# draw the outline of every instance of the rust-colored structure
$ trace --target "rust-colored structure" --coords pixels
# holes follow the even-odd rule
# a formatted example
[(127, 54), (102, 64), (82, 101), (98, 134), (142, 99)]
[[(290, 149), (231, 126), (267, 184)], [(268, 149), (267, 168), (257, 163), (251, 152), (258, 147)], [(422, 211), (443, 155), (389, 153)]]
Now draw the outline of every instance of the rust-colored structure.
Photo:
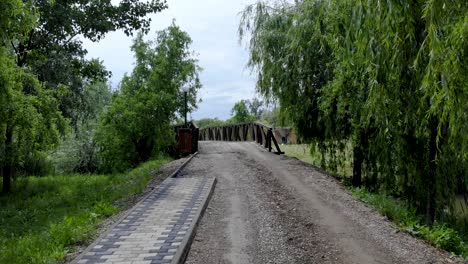
[(177, 145), (177, 153), (183, 156), (187, 155), (192, 154), (198, 151), (199, 128), (192, 122), (189, 122), (188, 124), (175, 126), (176, 137)]
[(202, 128), (199, 133), (199, 140), (204, 141), (254, 141), (268, 149), (271, 152), (274, 146), (276, 149), (275, 154), (285, 154), (281, 150), (275, 137), (273, 133), (273, 129), (260, 123), (254, 122), (250, 122), (251, 123), (232, 124), (221, 126), (210, 127)]

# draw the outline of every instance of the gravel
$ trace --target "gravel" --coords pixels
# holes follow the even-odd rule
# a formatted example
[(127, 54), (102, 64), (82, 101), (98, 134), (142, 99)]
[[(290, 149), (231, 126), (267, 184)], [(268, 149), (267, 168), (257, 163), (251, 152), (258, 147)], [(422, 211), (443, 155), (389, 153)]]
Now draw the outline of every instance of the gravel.
[(186, 262), (190, 264), (231, 263), (466, 263), (455, 257), (403, 232), (399, 232), (389, 221), (374, 210), (350, 195), (347, 190), (333, 178), (310, 166), (296, 159), (275, 155), (250, 142), (200, 142), (200, 154), (184, 169), (184, 177), (198, 177), (206, 175), (217, 177), (218, 182), (212, 198), (198, 229)]

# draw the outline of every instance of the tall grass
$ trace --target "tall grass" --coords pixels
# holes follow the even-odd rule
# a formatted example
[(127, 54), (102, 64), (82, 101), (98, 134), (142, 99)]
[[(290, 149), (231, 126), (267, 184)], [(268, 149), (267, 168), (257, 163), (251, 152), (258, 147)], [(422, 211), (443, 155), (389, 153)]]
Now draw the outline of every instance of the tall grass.
[(348, 144), (344, 150), (346, 154), (346, 159), (340, 163), (334, 164), (336, 167), (332, 168), (324, 166), (324, 161), (328, 164), (331, 158), (329, 154), (322, 155), (317, 149), (313, 148), (309, 145), (305, 144), (289, 144), (287, 145), (281, 145), (281, 150), (284, 151), (287, 156), (293, 157), (317, 167), (324, 169), (335, 176), (340, 178), (349, 177), (352, 175), (352, 157), (350, 149), (351, 146)]
[(168, 157), (148, 162), (127, 173), (115, 175), (81, 175), (65, 176), (31, 177), (18, 180), (12, 193), (0, 197), (0, 263), (54, 263), (65, 258), (74, 245), (80, 245), (88, 242), (96, 232), (99, 225), (106, 218), (116, 213), (121, 209), (117, 202), (121, 200), (142, 192), (151, 179), (150, 172), (158, 168), (169, 161)]
[(406, 205), (404, 202), (398, 201), (388, 196), (369, 192), (364, 189), (356, 188), (351, 188), (353, 195), (377, 209), (381, 214), (385, 216), (390, 220), (397, 224), (399, 228), (417, 237), (423, 238), (431, 244), (455, 254), (468, 258), (468, 248), (467, 237), (443, 223), (437, 223), (433, 226), (429, 226), (422, 224), (424, 222), (422, 217), (417, 215), (415, 210)]

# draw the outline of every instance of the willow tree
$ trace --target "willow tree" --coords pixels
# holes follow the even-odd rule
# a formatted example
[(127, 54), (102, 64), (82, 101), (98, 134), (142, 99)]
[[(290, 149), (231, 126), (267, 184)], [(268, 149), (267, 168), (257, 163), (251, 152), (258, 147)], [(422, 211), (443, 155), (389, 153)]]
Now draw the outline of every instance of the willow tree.
[[(295, 4), (281, 3), (272, 6), (262, 2), (247, 7), (243, 13), (239, 30), (241, 39), (249, 37), (248, 48), (250, 52), (249, 65), (258, 76), (257, 90), (270, 101), (278, 102), (282, 116), (286, 116), (293, 124), (304, 141), (317, 145), (322, 153), (322, 166), (335, 170), (343, 160), (337, 153), (346, 147), (346, 140), (352, 132), (352, 123), (349, 117), (349, 98), (344, 96), (345, 102), (331, 96), (325, 98), (327, 85), (333, 77), (334, 65), (332, 46), (327, 39), (327, 30), (331, 29), (326, 24), (326, 17), (323, 11), (326, 5), (326, 1), (302, 1)], [(341, 17), (346, 18), (346, 14)], [(326, 107), (330, 108), (324, 111)]]
[(451, 191), (444, 187), (452, 185), (456, 182), (456, 176), (468, 178), (468, 125), (468, 2), (461, 0), (454, 1), (426, 1), (423, 10), (423, 16), (426, 34), (419, 50), (419, 54), (415, 62), (415, 67), (421, 70), (424, 76), (420, 85), (420, 89), (423, 94), (421, 102), (427, 110), (420, 129), (423, 134), (430, 130), (429, 161), (429, 181), (433, 181), (435, 186), (428, 195), (435, 194), (430, 197), (444, 198), (434, 202), (434, 211), (444, 207), (444, 202), (451, 197), (446, 197)]
[[(353, 7), (346, 32), (342, 40), (334, 50), (336, 65), (335, 76), (330, 85), (336, 89), (331, 91), (331, 96), (343, 96), (348, 88), (349, 83), (353, 84), (359, 100), (351, 100), (351, 108), (356, 110), (353, 123), (358, 125), (354, 130), (353, 141), (362, 145), (361, 149), (354, 152), (354, 167), (359, 166), (357, 157), (364, 158), (366, 164), (365, 171), (368, 176), (365, 184), (373, 189), (383, 189), (398, 194), (404, 194), (422, 209), (427, 202), (427, 190), (431, 188), (432, 182), (423, 182), (428, 172), (425, 167), (428, 163), (428, 152), (426, 148), (429, 138), (424, 138), (418, 135), (418, 127), (423, 118), (419, 113), (423, 113), (427, 110), (420, 108), (419, 100), (422, 96), (419, 89), (422, 75), (413, 65), (425, 32), (421, 19), (422, 13), (419, 5), (415, 3), (397, 2), (388, 1), (384, 3), (357, 1)], [(328, 8), (339, 10), (340, 1), (335, 1)], [(330, 16), (328, 24), (333, 25), (335, 20)], [(336, 32), (330, 30), (330, 40)], [(355, 129), (360, 127), (364, 130)]]
[(311, 19), (320, 15), (320, 3), (310, 2), (304, 5), (293, 5), (285, 3), (270, 5), (264, 2), (260, 2), (246, 8), (243, 13), (239, 30), (240, 40), (249, 37), (248, 46), (250, 53), (248, 65), (257, 75), (257, 91), (266, 98), (268, 103), (277, 102), (280, 107), (280, 114), (293, 122), (298, 132), (304, 140), (309, 142), (314, 140), (324, 143), (325, 132), (323, 123), (318, 106), (323, 87), (330, 77), (330, 72), (327, 67), (330, 51), (324, 43), (321, 33), (325, 26), (320, 21)]
[(262, 2), (246, 8), (240, 27), (240, 36), (249, 36), (250, 65), (258, 74), (257, 88), (262, 95), (279, 101), (282, 111), (287, 111), (302, 137), (319, 143), (321, 152), (330, 155), (331, 159), (324, 159), (325, 165), (335, 165), (335, 159), (344, 159), (343, 152), (336, 152), (344, 142), (350, 141), (353, 147), (353, 184), (360, 186), (362, 170), (366, 186), (371, 190), (379, 190), (406, 197), (421, 213), (426, 213), (427, 222), (432, 223), (436, 217), (436, 212), (443, 212), (452, 199), (456, 185), (467, 176), (467, 68), (467, 1), (339, 1), (305, 0), (290, 4), (282, 3), (270, 6)]
[[(415, 1), (411, 2), (393, 1), (379, 2), (357, 1), (353, 9), (347, 36), (342, 45), (343, 49), (337, 49), (337, 64), (340, 69), (349, 60), (355, 64), (354, 68), (347, 67), (340, 70), (365, 69), (364, 78), (354, 79), (362, 87), (366, 88), (364, 101), (358, 105), (362, 111), (365, 126), (375, 128), (369, 142), (369, 157), (376, 167), (370, 167), (379, 178), (373, 182), (384, 189), (404, 196), (425, 214), (428, 223), (432, 223), (436, 216), (436, 211), (443, 211), (452, 198), (460, 171), (466, 170), (466, 160), (462, 161), (463, 149), (456, 151), (453, 147), (459, 147), (452, 142), (456, 137), (458, 142), (462, 142), (464, 136), (457, 136), (459, 129), (464, 126), (456, 124), (466, 113), (466, 78), (457, 72), (464, 69), (452, 64), (464, 58), (463, 50), (467, 48), (464, 35), (456, 35), (455, 43), (459, 45), (454, 48), (454, 34), (450, 32), (454, 27), (460, 30), (466, 25), (467, 4), (461, 1), (454, 1), (445, 3), (434, 1)], [(457, 79), (450, 88), (445, 75), (455, 69), (455, 74), (449, 78)], [(444, 64), (431, 62), (435, 59), (444, 59), (449, 66), (442, 70), (439, 66)], [(433, 24), (429, 18), (429, 13), (438, 21), (438, 25)], [(436, 46), (433, 42), (434, 37), (440, 41)], [(338, 73), (334, 80), (339, 79)]]
[(58, 110), (58, 105), (53, 94), (44, 90), (42, 86), (34, 75), (29, 74), (17, 66), (10, 42), (15, 39), (21, 38), (23, 32), (27, 32), (33, 28), (36, 15), (30, 10), (28, 5), (19, 0), (11, 1), (3, 1), (0, 5), (0, 70), (0, 124), (0, 172), (3, 178), (2, 191), (8, 193), (11, 189), (11, 182), (15, 169), (19, 167), (29, 155), (34, 155), (53, 146), (57, 142), (60, 130), (65, 126), (65, 122)]

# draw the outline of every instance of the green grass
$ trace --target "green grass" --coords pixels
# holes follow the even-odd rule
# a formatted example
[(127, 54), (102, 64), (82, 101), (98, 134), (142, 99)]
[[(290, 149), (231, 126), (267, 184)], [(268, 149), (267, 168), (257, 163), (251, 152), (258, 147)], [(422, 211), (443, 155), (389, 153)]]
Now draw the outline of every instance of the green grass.
[(381, 214), (385, 216), (390, 220), (397, 224), (400, 229), (409, 233), (417, 237), (423, 238), (431, 244), (455, 254), (468, 258), (468, 244), (464, 241), (464, 237), (455, 230), (443, 224), (436, 223), (434, 226), (428, 226), (423, 224), (423, 219), (416, 214), (414, 210), (412, 210), (402, 202), (399, 202), (391, 197), (380, 194), (371, 193), (364, 189), (354, 188), (352, 190), (353, 195), (377, 209)]
[(310, 146), (305, 144), (290, 144), (286, 145), (282, 145), (280, 146), (281, 150), (285, 152), (285, 156), (286, 155), (290, 157), (294, 157), (300, 160), (318, 167), (320, 166), (320, 157), (321, 156), (316, 153), (312, 154), (310, 152)]
[[(374, 193), (371, 193), (364, 189), (354, 188), (348, 186), (353, 195), (375, 208), (383, 215), (396, 224), (398, 228), (413, 235), (424, 239), (433, 245), (458, 255), (468, 258), (468, 234), (464, 235), (459, 233), (454, 229), (442, 223), (438, 223), (431, 227), (423, 224), (423, 218), (403, 202), (397, 200), (392, 197)], [(321, 161), (322, 157), (319, 153), (311, 151), (310, 145), (282, 145), (281, 148), (287, 156), (293, 157), (318, 167), (322, 167)], [(338, 172), (329, 171), (329, 173), (340, 178), (347, 178), (352, 174), (351, 157), (347, 158), (344, 164), (338, 167)], [(467, 220), (468, 212), (466, 205), (461, 199), (458, 199), (455, 207), (457, 218), (463, 217)]]
[(16, 182), (13, 192), (0, 197), (0, 263), (56, 263), (65, 258), (75, 245), (86, 244), (95, 234), (100, 223), (106, 218), (117, 213), (122, 209), (118, 202), (142, 192), (151, 179), (150, 172), (168, 162), (168, 157), (148, 162), (124, 174), (112, 175), (81, 175), (65, 176), (31, 177), (20, 179)]
[[(290, 157), (294, 157), (298, 159), (314, 166), (322, 168), (322, 155), (317, 151), (311, 151), (310, 145), (304, 144), (290, 144), (286, 145), (280, 145), (281, 150), (285, 152), (285, 156), (286, 155)], [(336, 171), (327, 171), (330, 173), (340, 178), (345, 177), (350, 177), (352, 174), (352, 159), (351, 155), (346, 155), (346, 160), (341, 164), (337, 164)], [(324, 157), (327, 161), (330, 159), (328, 154)]]

